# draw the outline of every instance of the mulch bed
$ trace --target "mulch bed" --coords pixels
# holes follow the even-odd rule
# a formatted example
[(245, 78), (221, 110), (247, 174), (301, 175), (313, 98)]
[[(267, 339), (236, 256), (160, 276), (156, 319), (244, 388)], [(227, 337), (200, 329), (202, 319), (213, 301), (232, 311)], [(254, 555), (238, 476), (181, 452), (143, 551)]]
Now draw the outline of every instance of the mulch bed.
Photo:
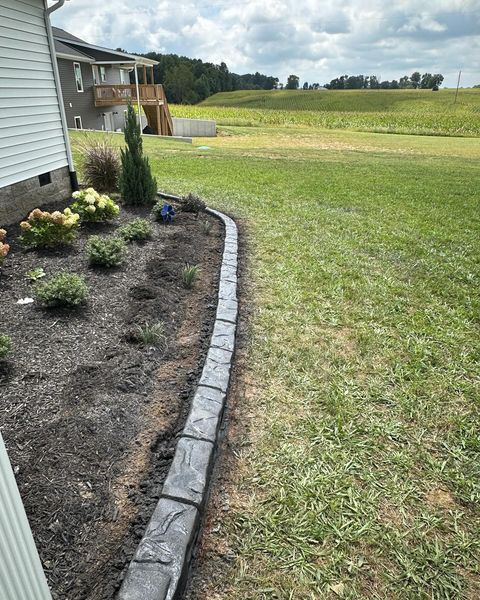
[[(153, 239), (142, 245), (130, 244), (128, 261), (121, 268), (105, 271), (90, 268), (83, 248), (91, 233), (106, 233), (137, 216), (148, 217), (148, 212), (123, 208), (114, 225), (84, 225), (72, 247), (43, 252), (22, 250), (15, 242), (0, 274), (1, 307), (0, 332), (11, 335), (14, 351), (9, 361), (0, 365), (1, 428), (39, 552), (55, 599), (112, 599), (157, 501), (175, 449), (175, 435), (181, 430), (203, 364), (215, 316), (216, 294), (223, 242), (223, 226), (213, 217), (179, 213), (171, 227), (156, 223)], [(34, 305), (18, 305), (16, 300), (32, 295), (31, 285), (23, 275), (35, 267), (43, 267), (48, 276), (62, 269), (85, 274), (90, 291), (87, 306), (74, 310), (46, 310)], [(168, 340), (159, 348), (147, 348), (134, 341), (136, 326), (160, 321), (164, 322)], [(186, 262), (200, 265), (201, 273), (192, 291), (183, 288), (179, 273)], [(201, 220), (212, 220), (211, 235), (204, 235)], [(20, 232), (8, 227), (9, 242)]]

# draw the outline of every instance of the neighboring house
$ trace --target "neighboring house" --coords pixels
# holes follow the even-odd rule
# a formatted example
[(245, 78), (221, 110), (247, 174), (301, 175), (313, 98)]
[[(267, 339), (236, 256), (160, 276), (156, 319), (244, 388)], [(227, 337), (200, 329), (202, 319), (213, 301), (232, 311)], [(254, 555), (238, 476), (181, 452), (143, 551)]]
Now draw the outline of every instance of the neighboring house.
[[(115, 131), (123, 130), (128, 101), (132, 102), (140, 112), (142, 107), (147, 119), (148, 125), (152, 133), (163, 135), (172, 135), (172, 122), (162, 86), (154, 84), (153, 68), (158, 62), (142, 57), (90, 44), (61, 29), (54, 27), (53, 32), (67, 123), (70, 128)], [(142, 85), (138, 83), (138, 67), (143, 71)], [(134, 75), (134, 83), (130, 84), (130, 72)]]
[(48, 14), (64, 3), (60, 0), (48, 11), (45, 0), (0, 0), (0, 227), (21, 219), (33, 208), (45, 202), (68, 197), (76, 186), (76, 178), (68, 140), (68, 133), (63, 111), (60, 86), (57, 75), (54, 50)]

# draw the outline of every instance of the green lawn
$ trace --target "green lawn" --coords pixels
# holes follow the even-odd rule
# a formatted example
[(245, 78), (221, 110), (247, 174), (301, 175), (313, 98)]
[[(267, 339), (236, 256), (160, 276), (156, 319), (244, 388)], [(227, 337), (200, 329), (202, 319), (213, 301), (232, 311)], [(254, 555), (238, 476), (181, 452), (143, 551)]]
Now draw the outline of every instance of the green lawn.
[(348, 129), (388, 133), (465, 136), (480, 136), (480, 89), (461, 89), (455, 103), (455, 90), (446, 89), (435, 92), (428, 90), (362, 90), (320, 91), (241, 91), (215, 94), (196, 106), (171, 106), (173, 116), (216, 119), (220, 125), (249, 126), (257, 125), (264, 126), (319, 127), (335, 129)]
[(230, 506), (217, 533), (218, 546), (234, 559), (222, 562), (224, 571), (205, 598), (236, 600), (344, 598), (480, 598), (480, 371), (480, 140), (386, 135), (345, 131), (231, 127), (216, 139), (197, 141), (212, 148), (206, 151), (185, 144), (147, 139), (145, 145), (162, 189), (175, 193), (193, 191), (202, 194), (211, 205), (237, 216), (248, 239), (248, 276), (253, 291), (242, 299), (244, 309), (251, 310), (250, 338), (244, 374), (246, 394), (242, 408), (250, 426), (229, 485)]

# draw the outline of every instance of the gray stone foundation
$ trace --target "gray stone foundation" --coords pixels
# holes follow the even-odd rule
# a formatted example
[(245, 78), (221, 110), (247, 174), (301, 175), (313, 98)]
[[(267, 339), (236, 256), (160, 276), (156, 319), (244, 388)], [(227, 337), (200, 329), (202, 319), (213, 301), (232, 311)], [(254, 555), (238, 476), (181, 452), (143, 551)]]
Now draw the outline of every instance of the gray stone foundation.
[(64, 200), (70, 197), (72, 192), (71, 188), (69, 170), (67, 166), (50, 172), (51, 179), (51, 183), (41, 186), (37, 176), (5, 187), (0, 188), (0, 227), (6, 226), (22, 220), (27, 216), (30, 211), (47, 203)]

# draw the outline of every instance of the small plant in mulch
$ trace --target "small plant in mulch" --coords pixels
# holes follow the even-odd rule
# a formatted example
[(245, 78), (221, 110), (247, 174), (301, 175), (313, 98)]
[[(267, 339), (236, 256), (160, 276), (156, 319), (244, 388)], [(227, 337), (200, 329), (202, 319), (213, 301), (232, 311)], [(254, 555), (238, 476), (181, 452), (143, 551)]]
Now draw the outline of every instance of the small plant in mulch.
[(201, 268), (197, 265), (192, 265), (188, 263), (183, 267), (181, 274), (182, 282), (184, 286), (188, 289), (192, 288), (198, 276)]
[(165, 325), (161, 322), (156, 322), (158, 323), (148, 324), (148, 323), (142, 326), (138, 326), (135, 337), (139, 342), (146, 346), (155, 346), (164, 345), (166, 337), (165, 332)]
[(162, 201), (158, 201), (153, 207), (152, 212), (156, 220), (164, 223), (165, 224), (172, 223), (175, 215), (175, 210), (173, 206), (169, 204)]
[(94, 266), (98, 266), (110, 268), (120, 265), (124, 260), (127, 254), (127, 246), (125, 240), (119, 237), (113, 236), (93, 236), (88, 240), (87, 247), (87, 251), (90, 264)]
[(4, 229), (0, 229), (0, 269), (4, 261), (10, 250), (10, 245), (6, 243), (6, 241), (7, 231)]
[(204, 234), (205, 235), (210, 235), (212, 228), (212, 222), (207, 220), (203, 220), (205, 221), (202, 221), (202, 231)]
[(46, 274), (43, 268), (41, 267), (37, 267), (25, 273), (25, 276), (28, 280), (33, 282), (39, 280), (37, 279), (43, 278)]
[(136, 241), (144, 241), (148, 239), (152, 236), (153, 230), (152, 224), (146, 219), (137, 218), (131, 221), (125, 225), (119, 228), (118, 232), (121, 237), (127, 242)]
[(119, 214), (120, 208), (109, 196), (100, 194), (92, 188), (88, 188), (84, 190), (74, 192), (72, 195), (75, 201), (70, 207), (73, 212), (80, 215), (81, 221), (94, 222), (105, 222), (111, 220)]
[(197, 215), (201, 212), (205, 211), (206, 207), (206, 203), (198, 196), (190, 192), (188, 195), (182, 197), (180, 201), (181, 203), (181, 210), (184, 212), (188, 212), (193, 213)]
[(4, 359), (10, 354), (12, 346), (11, 339), (9, 336), (4, 334), (0, 334), (0, 359)]
[(24, 246), (31, 248), (41, 248), (52, 247), (58, 245), (71, 243), (75, 239), (80, 220), (80, 216), (72, 212), (68, 207), (63, 212), (55, 211), (52, 213), (35, 208), (29, 215), (26, 221), (19, 223), (23, 234), (18, 238)]
[(143, 156), (143, 143), (134, 108), (129, 103), (128, 107), (125, 128), (125, 135), (126, 149), (121, 151), (121, 162), (122, 166), (120, 175), (119, 184), (120, 190), (124, 203), (128, 205), (147, 205), (153, 203), (157, 190), (157, 184), (156, 180), (152, 175), (150, 165), (147, 157)]
[(107, 139), (92, 139), (88, 138), (85, 143), (80, 143), (79, 145), (82, 157), (83, 172), (85, 181), (93, 188), (102, 192), (109, 191), (117, 189), (120, 175), (120, 161), (118, 148), (110, 144)]
[(85, 302), (88, 294), (88, 289), (83, 276), (74, 273), (62, 272), (52, 277), (50, 280), (43, 283), (36, 284), (34, 288), (34, 293), (37, 300), (45, 307), (64, 307), (71, 308), (76, 307)]

